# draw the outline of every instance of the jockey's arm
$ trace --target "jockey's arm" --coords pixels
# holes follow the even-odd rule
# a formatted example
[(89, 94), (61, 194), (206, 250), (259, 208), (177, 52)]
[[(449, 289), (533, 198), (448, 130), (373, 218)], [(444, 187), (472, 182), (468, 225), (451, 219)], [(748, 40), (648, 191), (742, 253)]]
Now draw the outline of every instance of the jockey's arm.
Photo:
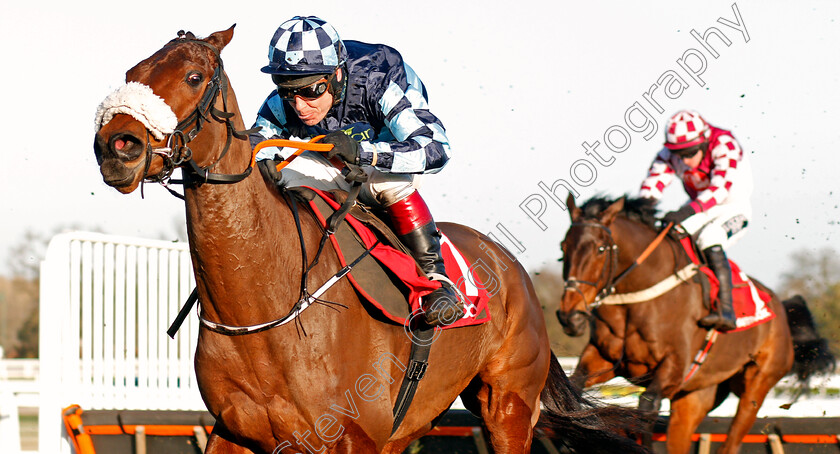
[[(308, 134), (302, 131), (299, 135), (295, 135), (288, 130), (286, 125), (287, 123), (285, 107), (281, 98), (273, 91), (264, 102), (258, 112), (254, 127), (260, 127), (260, 130), (249, 135), (249, 139), (252, 149), (260, 142), (271, 139), (286, 139), (307, 140)], [(277, 154), (285, 157), (295, 150), (290, 148), (287, 154), (281, 149), (274, 147), (265, 147), (257, 153), (256, 160), (259, 161), (266, 159), (274, 159)]]
[(441, 121), (429, 111), (425, 88), (419, 78), (407, 64), (400, 64), (391, 68), (387, 75), (388, 81), (379, 83), (378, 92), (370, 102), (378, 107), (377, 113), (387, 129), (383, 128), (375, 141), (361, 141), (360, 165), (371, 165), (384, 172), (395, 173), (436, 173), (442, 169), (450, 158), (450, 148), (448, 139)]
[(733, 184), (734, 169), (736, 169), (741, 159), (742, 150), (735, 138), (724, 135), (720, 136), (719, 143), (710, 151), (714, 165), (710, 179), (709, 187), (698, 194), (696, 198), (691, 203), (692, 208), (697, 212), (705, 211), (727, 199), (730, 189)]
[(640, 197), (649, 198), (656, 200), (661, 199), (664, 189), (672, 182), (676, 175), (674, 170), (668, 161), (669, 151), (663, 148), (657, 155), (654, 160), (649, 169), (647, 177), (643, 180), (640, 191)]

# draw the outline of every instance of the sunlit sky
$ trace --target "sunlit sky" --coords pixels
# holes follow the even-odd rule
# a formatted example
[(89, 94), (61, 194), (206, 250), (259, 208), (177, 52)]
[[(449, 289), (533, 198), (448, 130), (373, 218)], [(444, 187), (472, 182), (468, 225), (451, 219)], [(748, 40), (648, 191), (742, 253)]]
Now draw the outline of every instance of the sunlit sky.
[[(124, 71), (154, 52), (182, 28), (203, 36), (237, 23), (234, 39), (221, 55), (248, 125), (273, 85), (258, 69), (267, 61), (268, 42), (279, 23), (294, 15), (317, 15), (333, 23), (343, 38), (396, 46), (428, 87), (431, 109), (446, 125), (454, 156), (443, 172), (426, 178), (422, 192), (437, 220), (463, 223), (504, 240), (496, 225), (501, 224), (522, 243), (516, 257), (529, 269), (557, 266), (559, 243), (569, 225), (568, 216), (538, 187), (563, 179), (571, 182), (570, 170), (575, 162), (586, 158), (598, 173), (587, 187), (576, 185), (581, 201), (596, 194), (634, 194), (663, 139), (662, 127), (670, 114), (684, 107), (699, 110), (712, 124), (732, 130), (749, 154), (755, 178), (754, 217), (750, 231), (730, 254), (749, 273), (772, 286), (778, 284), (792, 250), (818, 250), (838, 243), (840, 224), (837, 142), (840, 129), (837, 46), (840, 41), (840, 2), (735, 2), (747, 34), (717, 20), (737, 22), (732, 2), (558, 2), (554, 1), (484, 2), (425, 1), (397, 6), (390, 2), (161, 2), (3, 2), (0, 6), (0, 85), (3, 89), (0, 123), (4, 139), (0, 169), (0, 272), (6, 269), (7, 251), (28, 230), (44, 232), (75, 226), (129, 236), (174, 239), (184, 221), (183, 204), (156, 185), (146, 185), (144, 200), (138, 191), (125, 197), (102, 183), (92, 152), (94, 110), (102, 99), (124, 82)], [(626, 128), (624, 112), (638, 101), (658, 124), (654, 135), (628, 130), (632, 142), (624, 152), (613, 152), (604, 145), (604, 134), (613, 124)], [(643, 96), (667, 70), (679, 74), (689, 85), (677, 99), (668, 99), (661, 90), (654, 95), (664, 112), (658, 114)], [(701, 87), (676, 61), (693, 48), (707, 59)], [(542, 230), (519, 206), (534, 193), (547, 201)], [(690, 33), (692, 29), (702, 34), (716, 26), (732, 43), (728, 46), (714, 36), (708, 41), (720, 56), (713, 58)], [(597, 141), (603, 159), (615, 158), (607, 167), (584, 153), (583, 143)], [(668, 192), (663, 207), (676, 209), (686, 197), (676, 183)], [(579, 178), (591, 177), (580, 167)]]

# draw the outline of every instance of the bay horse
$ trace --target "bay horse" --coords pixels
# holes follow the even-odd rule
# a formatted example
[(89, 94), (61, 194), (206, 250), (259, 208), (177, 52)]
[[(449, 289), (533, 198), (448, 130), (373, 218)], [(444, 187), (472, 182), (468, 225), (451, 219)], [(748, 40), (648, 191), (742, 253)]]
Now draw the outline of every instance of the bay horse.
[[(299, 330), (287, 325), (243, 335), (225, 335), (201, 325), (194, 365), (203, 400), (216, 421), (206, 448), (206, 453), (371, 452), (398, 453), (427, 432), (459, 395), (467, 408), (483, 419), (496, 453), (528, 453), (538, 421), (577, 452), (648, 452), (645, 448), (618, 433), (632, 426), (635, 409), (625, 410), (590, 402), (572, 387), (550, 349), (540, 305), (526, 271), (485, 235), (462, 225), (439, 223), (440, 227), (472, 264), (482, 257), (501, 288), (488, 304), (492, 320), (481, 325), (441, 331), (432, 348), (427, 372), (416, 391), (414, 402), (395, 434), (393, 409), (411, 344), (403, 326), (377, 320), (367, 312), (358, 294), (346, 279), (339, 280), (321, 298), (341, 304), (342, 309), (315, 304), (296, 319)], [(201, 39), (184, 32), (126, 72), (126, 93), (136, 89), (149, 112), (118, 112), (102, 119), (93, 148), (105, 183), (127, 195), (146, 181), (167, 181), (174, 168), (182, 167), (188, 237), (202, 319), (241, 327), (267, 322), (295, 312), (301, 297), (304, 256), (301, 244), (318, 244), (324, 231), (311, 215), (296, 216), (291, 200), (253, 169), (253, 157), (235, 95), (224, 71), (219, 53), (232, 39), (233, 27)], [(329, 241), (323, 254), (305, 278), (314, 283), (324, 283), (343, 267)]]
[(587, 387), (621, 376), (645, 389), (639, 400), (639, 409), (658, 412), (663, 398), (670, 399), (671, 407), (667, 435), (667, 449), (670, 454), (689, 453), (692, 435), (706, 414), (722, 402), (731, 391), (741, 399), (720, 453), (737, 453), (767, 394), (779, 380), (795, 367), (797, 378), (805, 382), (815, 373), (833, 371), (834, 360), (825, 340), (819, 337), (806, 305), (801, 298), (783, 303), (767, 288), (754, 279), (754, 285), (773, 296), (769, 306), (776, 315), (774, 319), (751, 328), (718, 336), (701, 365), (691, 374), (695, 354), (707, 346), (707, 331), (697, 326), (697, 321), (710, 312), (704, 303), (703, 288), (699, 280), (685, 277), (680, 284), (658, 296), (634, 303), (598, 304), (605, 295), (639, 292), (654, 286), (690, 263), (688, 255), (678, 241), (668, 236), (656, 246), (655, 240), (660, 233), (655, 224), (656, 203), (649, 200), (620, 198), (616, 201), (597, 196), (578, 207), (570, 194), (567, 200), (571, 225), (561, 245), (563, 253), (565, 288), (557, 313), (566, 335), (580, 336), (590, 321), (590, 338), (571, 377), (573, 383)]

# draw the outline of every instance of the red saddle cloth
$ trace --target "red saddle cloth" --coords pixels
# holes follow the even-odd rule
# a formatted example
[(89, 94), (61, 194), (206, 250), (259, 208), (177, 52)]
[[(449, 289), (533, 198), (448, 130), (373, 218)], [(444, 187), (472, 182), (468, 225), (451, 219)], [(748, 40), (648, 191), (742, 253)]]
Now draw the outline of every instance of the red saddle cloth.
[[(744, 330), (773, 319), (776, 315), (769, 306), (771, 295), (757, 288), (754, 284), (735, 262), (728, 260), (732, 271), (732, 285), (733, 309), (736, 314), (736, 329), (728, 332), (734, 332)], [(710, 297), (713, 307), (718, 303), (719, 281), (713, 271), (707, 266), (701, 265), (700, 269), (708, 277), (710, 284)], [(690, 236), (680, 240), (683, 246), (692, 261), (696, 264), (701, 264), (692, 244)]]
[[(366, 249), (372, 247), (370, 255), (380, 266), (365, 265), (370, 258), (363, 259), (347, 276), (358, 293), (390, 320), (405, 325), (412, 319), (422, 315), (420, 308), (420, 299), (441, 286), (439, 282), (431, 281), (425, 276), (421, 275), (413, 258), (391, 246), (381, 242), (373, 246), (377, 241), (377, 235), (365, 224), (348, 214), (342, 224), (348, 225), (355, 234), (355, 241)], [(465, 299), (465, 312), (463, 317), (457, 321), (440, 329), (446, 329), (481, 324), (491, 319), (487, 306), (490, 296), (468, 261), (444, 234), (441, 240), (441, 249), (448, 277), (454, 282)], [(336, 234), (329, 237), (337, 252), (342, 267), (354, 261), (358, 256), (357, 251), (344, 253), (354, 245), (346, 239), (348, 235), (342, 235), (340, 226)], [(341, 207), (332, 194), (309, 187), (334, 211)], [(309, 205), (322, 226), (326, 226), (326, 219), (330, 213), (325, 213), (314, 199)], [(388, 291), (394, 288), (383, 289), (392, 285), (400, 288), (400, 292)], [(369, 274), (383, 274), (373, 278)], [(369, 273), (362, 277), (358, 273)]]

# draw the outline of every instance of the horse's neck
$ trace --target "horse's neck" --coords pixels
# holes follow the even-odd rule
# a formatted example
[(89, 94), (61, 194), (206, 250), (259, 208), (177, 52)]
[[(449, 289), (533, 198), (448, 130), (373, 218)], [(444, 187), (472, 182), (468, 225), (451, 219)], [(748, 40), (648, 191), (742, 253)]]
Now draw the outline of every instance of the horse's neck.
[[(255, 168), (249, 177), (235, 184), (204, 184), (186, 190), (186, 212), (188, 233), (195, 273), (203, 307), (209, 318), (228, 324), (251, 324), (267, 321), (259, 316), (266, 314), (277, 315), (278, 308), (268, 304), (254, 304), (258, 301), (289, 301), (289, 308), (295, 302), (300, 284), (301, 258), (297, 232), (291, 210), (264, 181), (259, 171)], [(230, 151), (211, 171), (218, 173), (235, 174), (242, 172), (250, 161), (250, 148), (246, 142), (235, 139)]]
[[(683, 255), (679, 249), (679, 245), (675, 245), (672, 239), (666, 236), (662, 241), (641, 264), (624, 279), (617, 287), (619, 293), (638, 291), (651, 286), (666, 278), (675, 271), (676, 266), (681, 262)], [(619, 248), (618, 272), (622, 271), (631, 265), (656, 238), (657, 232), (638, 222), (619, 216), (615, 220), (612, 226), (613, 236)]]

